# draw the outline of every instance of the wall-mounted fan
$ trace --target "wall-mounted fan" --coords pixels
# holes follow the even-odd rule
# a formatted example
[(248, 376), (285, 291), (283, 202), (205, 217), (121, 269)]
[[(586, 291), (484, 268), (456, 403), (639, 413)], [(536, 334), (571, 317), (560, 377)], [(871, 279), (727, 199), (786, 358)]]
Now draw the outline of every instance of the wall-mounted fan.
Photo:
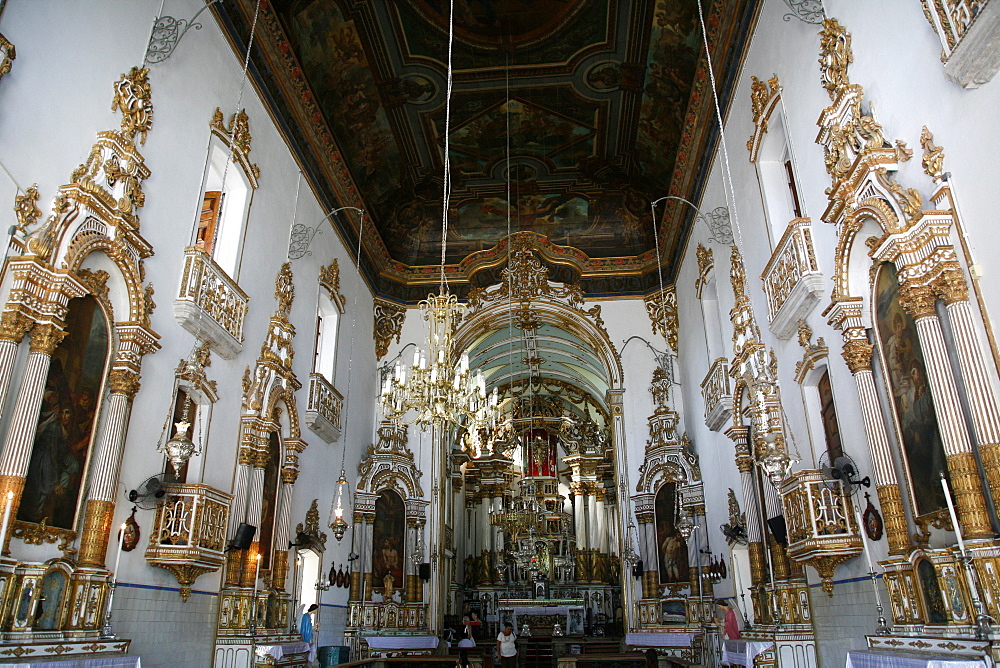
[[(824, 475), (828, 479), (830, 488), (839, 494), (841, 491), (852, 496), (861, 486), (868, 488), (871, 484), (869, 475), (861, 479), (857, 466), (851, 457), (842, 454), (834, 459), (831, 464), (829, 453), (824, 453), (820, 460), (819, 465)], [(841, 484), (837, 485), (838, 480)]]
[(167, 492), (166, 485), (176, 480), (172, 473), (161, 473), (148, 478), (138, 485), (136, 488), (129, 491), (127, 496), (129, 501), (142, 509), (148, 510), (153, 509), (164, 500)]
[(745, 545), (748, 543), (748, 539), (745, 526), (738, 524), (734, 525), (728, 524), (723, 524), (720, 528), (725, 536), (727, 541), (730, 545), (734, 544)]

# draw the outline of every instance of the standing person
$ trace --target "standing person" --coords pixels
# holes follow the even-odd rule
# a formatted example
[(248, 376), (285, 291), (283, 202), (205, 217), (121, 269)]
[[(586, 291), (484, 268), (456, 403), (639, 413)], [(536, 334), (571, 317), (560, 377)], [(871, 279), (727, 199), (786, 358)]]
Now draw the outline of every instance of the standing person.
[(468, 616), (463, 616), (463, 635), (461, 640), (459, 641), (458, 646), (462, 648), (475, 647), (476, 643), (474, 639), (470, 620)]
[(513, 627), (512, 623), (506, 622), (503, 629), (497, 636), (497, 650), (501, 663), (501, 668), (517, 668), (517, 647), (516, 642), (517, 638), (513, 631)]
[(733, 640), (740, 639), (741, 635), (740, 626), (740, 619), (733, 607), (727, 599), (717, 599), (716, 602), (719, 612), (723, 617), (723, 635), (725, 640)]
[[(318, 613), (319, 607), (317, 603), (312, 603), (302, 615), (300, 622), (300, 632), (302, 637), (302, 641), (308, 643), (310, 646), (308, 657), (310, 663), (316, 660), (317, 648), (317, 643), (314, 637), (314, 629), (313, 614)], [(315, 628), (318, 629), (318, 624)]]

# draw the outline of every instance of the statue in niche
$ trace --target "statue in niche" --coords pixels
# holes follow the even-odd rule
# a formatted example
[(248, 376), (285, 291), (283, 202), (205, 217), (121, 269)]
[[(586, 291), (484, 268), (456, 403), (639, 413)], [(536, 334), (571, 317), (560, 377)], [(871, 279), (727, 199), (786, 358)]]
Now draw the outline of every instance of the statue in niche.
[(387, 572), (383, 578), (383, 597), (386, 602), (392, 600), (394, 589), (394, 578), (391, 572)]

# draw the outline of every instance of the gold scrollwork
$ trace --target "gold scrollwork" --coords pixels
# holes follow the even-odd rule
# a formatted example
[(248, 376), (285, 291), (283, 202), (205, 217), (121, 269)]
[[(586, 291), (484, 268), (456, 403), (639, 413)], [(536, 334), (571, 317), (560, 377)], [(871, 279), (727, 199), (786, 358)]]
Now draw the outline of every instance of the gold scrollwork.
[(121, 128), (124, 135), (134, 141), (138, 135), (140, 144), (144, 144), (148, 131), (152, 128), (153, 116), (153, 107), (151, 99), (151, 89), (148, 79), (148, 68), (140, 68), (134, 65), (127, 74), (122, 74), (119, 80), (114, 84), (114, 95), (111, 111), (120, 110), (122, 114)]
[(851, 48), (851, 37), (835, 18), (826, 18), (823, 23), (823, 29), (819, 34), (821, 39), (819, 63), (821, 68), (821, 79), (823, 87), (827, 90), (831, 99), (835, 99), (838, 89), (850, 84), (848, 73), (848, 65), (853, 62), (853, 54)]
[(400, 340), (401, 332), (405, 316), (405, 308), (384, 300), (376, 299), (374, 305), (374, 335), (377, 359), (380, 359), (386, 355), (390, 344), (394, 337), (397, 344)]
[(25, 190), (24, 194), (15, 197), (15, 202), (14, 209), (17, 221), (16, 226), (19, 231), (23, 233), (27, 233), (28, 228), (34, 224), (42, 214), (36, 203), (39, 198), (38, 184), (34, 184)]
[(920, 138), (920, 142), (921, 146), (924, 150), (921, 162), (925, 173), (929, 175), (936, 181), (941, 179), (943, 175), (943, 163), (945, 155), (943, 147), (933, 144), (933, 135), (929, 130), (927, 126), (923, 126)]

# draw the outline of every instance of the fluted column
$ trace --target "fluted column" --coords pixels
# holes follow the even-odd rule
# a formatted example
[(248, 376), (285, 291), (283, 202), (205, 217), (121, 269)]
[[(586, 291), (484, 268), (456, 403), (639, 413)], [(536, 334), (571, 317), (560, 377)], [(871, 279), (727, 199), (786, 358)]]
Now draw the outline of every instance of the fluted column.
[[(11, 521), (16, 519), (28, 469), (32, 448), (42, 404), (45, 386), (53, 352), (67, 333), (52, 323), (34, 325), (30, 332), (31, 339), (29, 355), (0, 457), (0, 498), (6, 496), (7, 492), (13, 492), (11, 503)], [(2, 550), (7, 551), (10, 532)]]
[(914, 318), (926, 366), (929, 384), (944, 450), (963, 535), (970, 539), (989, 538), (993, 535), (986, 506), (982, 484), (966, 426), (958, 393), (940, 323), (935, 310), (936, 296), (930, 285), (907, 285), (900, 288), (900, 304)]
[(361, 593), (362, 561), (364, 561), (367, 550), (368, 533), (367, 530), (369, 525), (365, 520), (365, 514), (356, 511), (353, 516), (354, 538), (352, 549), (355, 553), (360, 555), (360, 557), (350, 562), (350, 582), (349, 601), (360, 601)]
[[(241, 444), (239, 451), (237, 468), (233, 491), (233, 499), (231, 503), (231, 514), (228, 532), (228, 540), (233, 540), (240, 524), (246, 522), (246, 516), (253, 459), (253, 450), (246, 444)], [(230, 550), (227, 554), (225, 581), (226, 586), (239, 586), (241, 579), (241, 572), (244, 550)]]
[(104, 408), (104, 428), (94, 450), (93, 467), (89, 480), (89, 488), (79, 555), (79, 563), (84, 566), (104, 567), (113, 516), (121, 462), (132, 402), (140, 386), (138, 374), (130, 369), (115, 369), (110, 372), (108, 382), (110, 393)]
[(0, 409), (5, 405), (9, 389), (18, 347), (26, 334), (33, 324), (32, 320), (18, 311), (6, 310), (0, 316)]
[(587, 547), (592, 550), (599, 548), (596, 530), (597, 523), (596, 519), (597, 509), (595, 491), (593, 487), (593, 483), (590, 483), (586, 498), (587, 516), (585, 526), (588, 538), (588, 543)]
[[(363, 521), (365, 526), (364, 535), (366, 540), (362, 545), (363, 550), (361, 560), (363, 569), (361, 574), (363, 585), (363, 601), (372, 601), (373, 577), (372, 571), (374, 554), (373, 535), (374, 514), (366, 514)], [(368, 557), (367, 561), (364, 557), (365, 552), (367, 552)]]
[(605, 489), (600, 488), (596, 491), (595, 498), (595, 520), (594, 527), (597, 538), (597, 549), (604, 554), (609, 552), (608, 545), (607, 516), (604, 498)]
[(248, 497), (247, 516), (246, 522), (256, 528), (251, 546), (246, 559), (243, 564), (243, 574), (240, 582), (252, 584), (256, 566), (255, 555), (262, 554), (260, 543), (264, 470), (263, 466), (266, 462), (266, 453), (262, 456), (259, 450), (254, 455), (254, 466), (251, 472)]
[[(654, 517), (654, 494), (644, 494), (633, 496), (635, 504), (635, 514), (637, 525), (637, 534), (639, 555), (642, 561), (643, 569), (641, 581), (641, 598), (651, 598), (658, 587), (658, 577)], [(627, 577), (633, 578), (630, 572)]]
[(580, 482), (573, 482), (571, 485), (571, 490), (575, 497), (574, 502), (574, 523), (576, 534), (576, 546), (579, 551), (589, 547), (589, 536), (587, 535), (586, 512), (587, 499), (585, 485)]
[(274, 562), (272, 566), (271, 586), (285, 592), (285, 582), (288, 565), (288, 551), (292, 496), (298, 472), (294, 467), (287, 466), (281, 470), (281, 484), (278, 492), (279, 498), (275, 516), (275, 522), (272, 535)]
[(945, 302), (966, 395), (966, 399), (974, 429), (977, 448), (980, 454), (988, 485), (995, 505), (1000, 504), (1000, 407), (996, 391), (987, 371), (987, 361), (975, 326), (975, 322), (968, 296), (968, 288), (961, 270), (956, 267), (942, 276), (935, 284), (936, 293)]
[(872, 365), (873, 344), (868, 343), (866, 331), (863, 327), (850, 327), (843, 330), (844, 343), (842, 355), (854, 378), (858, 391), (863, 420), (873, 465), (873, 474), (886, 530), (888, 545), (890, 553), (904, 553), (911, 544), (897, 476), (892, 460), (891, 450), (874, 380)]
[(748, 539), (748, 558), (751, 574), (751, 595), (755, 619), (766, 622), (771, 616), (764, 587), (769, 582), (763, 535), (763, 521), (761, 516), (753, 470), (754, 464), (750, 451), (749, 436), (749, 426), (733, 426), (726, 430), (726, 435), (734, 442), (736, 463), (740, 472), (743, 503)]

